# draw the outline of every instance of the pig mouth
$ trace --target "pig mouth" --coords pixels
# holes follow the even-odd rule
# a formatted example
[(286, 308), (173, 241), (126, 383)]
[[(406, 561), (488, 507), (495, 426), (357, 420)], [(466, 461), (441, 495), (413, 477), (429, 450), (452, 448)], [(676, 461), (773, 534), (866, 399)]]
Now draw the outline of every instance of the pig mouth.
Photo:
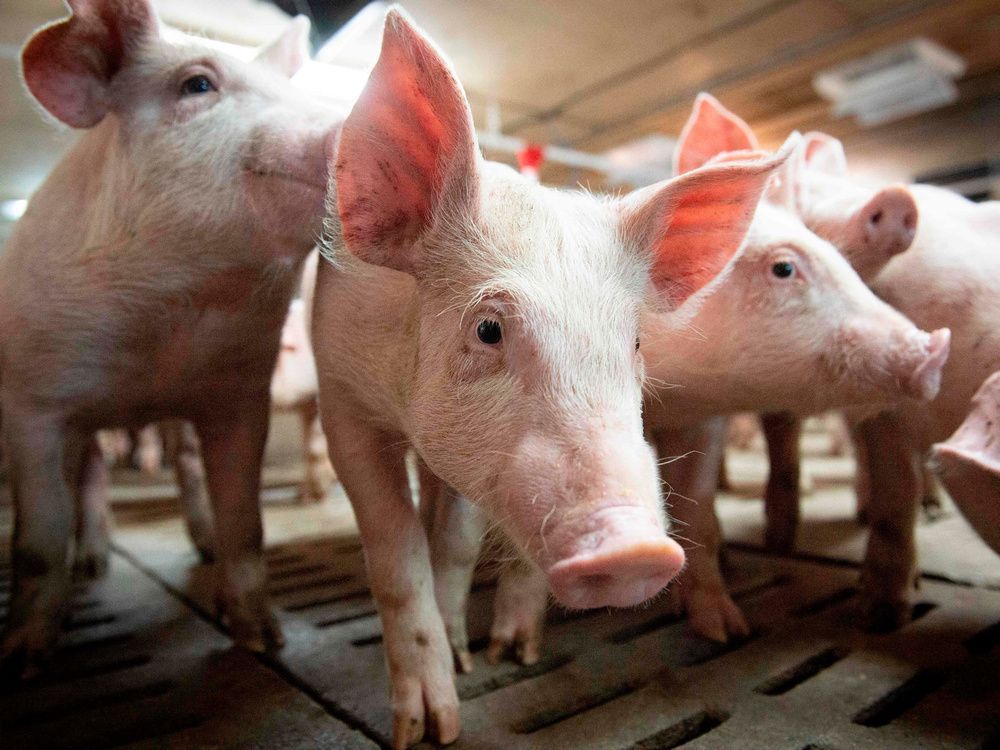
[(325, 193), (326, 189), (326, 185), (308, 177), (285, 171), (270, 169), (259, 165), (245, 164), (243, 168), (246, 173), (251, 177), (261, 179), (270, 178), (299, 184), (308, 188), (317, 190)]

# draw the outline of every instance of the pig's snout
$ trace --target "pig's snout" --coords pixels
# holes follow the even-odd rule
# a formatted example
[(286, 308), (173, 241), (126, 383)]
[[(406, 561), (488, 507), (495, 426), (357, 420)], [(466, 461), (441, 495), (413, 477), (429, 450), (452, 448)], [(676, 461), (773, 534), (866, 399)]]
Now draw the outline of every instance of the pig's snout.
[(909, 191), (901, 187), (892, 187), (879, 191), (860, 211), (860, 219), (866, 243), (871, 248), (879, 253), (885, 260), (908, 249), (914, 239), (917, 223), (917, 207)]
[(576, 553), (555, 563), (548, 570), (549, 583), (554, 596), (563, 606), (573, 609), (584, 609), (607, 606), (626, 607), (638, 605), (660, 592), (681, 570), (685, 561), (684, 551), (675, 541), (666, 536), (658, 519), (648, 510), (637, 507), (616, 507), (600, 511), (589, 519), (589, 532), (583, 535)]
[(949, 355), (951, 334), (949, 329), (943, 328), (928, 334), (921, 332), (927, 341), (923, 344), (923, 358), (918, 363), (908, 382), (908, 388), (910, 395), (925, 400), (933, 399), (938, 393), (941, 382), (943, 368)]

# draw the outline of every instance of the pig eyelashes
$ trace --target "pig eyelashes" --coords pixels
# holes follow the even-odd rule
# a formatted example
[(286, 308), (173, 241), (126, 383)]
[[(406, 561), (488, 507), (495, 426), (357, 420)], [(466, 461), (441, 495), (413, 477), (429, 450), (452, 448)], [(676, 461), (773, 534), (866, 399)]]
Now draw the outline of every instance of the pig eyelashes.
[(502, 328), (499, 321), (491, 318), (484, 318), (478, 324), (476, 330), (476, 334), (479, 341), (488, 346), (496, 346), (500, 344), (502, 340)]

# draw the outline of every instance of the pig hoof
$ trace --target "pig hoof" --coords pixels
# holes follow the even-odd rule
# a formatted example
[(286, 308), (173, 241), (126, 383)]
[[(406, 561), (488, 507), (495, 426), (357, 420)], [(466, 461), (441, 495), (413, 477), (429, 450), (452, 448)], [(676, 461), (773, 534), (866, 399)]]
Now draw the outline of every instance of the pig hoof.
[[(446, 695), (442, 696), (440, 691), (435, 691), (426, 686), (408, 681), (408, 688), (403, 695), (393, 692), (393, 746), (394, 750), (404, 750), (422, 741), (425, 735), (443, 745), (452, 744), (458, 737), (460, 726), (458, 708), (458, 702), (453, 683), (449, 679)], [(431, 703), (436, 693), (439, 704)]]
[(470, 674), (474, 669), (474, 663), (473, 658), (470, 652), (467, 648), (453, 649), (455, 669), (458, 674)]
[(255, 653), (264, 653), (279, 649), (284, 645), (284, 637), (279, 624), (272, 616), (268, 615), (266, 621), (244, 621), (231, 623), (230, 628), (233, 639), (240, 647)]
[(284, 645), (284, 639), (280, 625), (263, 601), (252, 609), (238, 603), (217, 600), (216, 606), (217, 616), (221, 614), (222, 621), (229, 629), (231, 636), (238, 646), (255, 653), (263, 653), (279, 649)]
[(0, 649), (0, 680), (7, 683), (30, 679), (41, 673), (52, 652), (56, 637), (45, 628), (36, 628), (25, 625), (5, 632)]
[(908, 602), (904, 600), (869, 600), (863, 607), (863, 619), (864, 627), (867, 632), (878, 634), (889, 633), (899, 629), (908, 621), (910, 614), (910, 607)]
[(109, 567), (109, 557), (107, 552), (88, 552), (81, 550), (75, 558), (72, 571), (73, 581), (94, 581), (106, 577)]
[(738, 639), (749, 636), (750, 629), (743, 613), (726, 592), (694, 592), (688, 597), (687, 606), (690, 626), (693, 631), (704, 638), (724, 643), (732, 637)]
[(499, 664), (503, 659), (510, 657), (517, 663), (526, 666), (530, 666), (538, 663), (540, 656), (540, 638), (532, 633), (519, 632), (513, 636), (506, 636), (492, 635), (490, 643), (486, 653), (487, 662), (493, 665)]

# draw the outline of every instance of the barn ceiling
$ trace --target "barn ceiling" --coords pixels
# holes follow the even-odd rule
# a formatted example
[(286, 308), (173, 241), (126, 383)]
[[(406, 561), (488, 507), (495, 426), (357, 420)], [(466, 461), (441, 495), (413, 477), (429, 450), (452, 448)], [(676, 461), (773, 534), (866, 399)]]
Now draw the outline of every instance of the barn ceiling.
[[(483, 126), (487, 104), (499, 104), (503, 133), (598, 153), (645, 135), (677, 135), (697, 91), (709, 90), (750, 122), (766, 145), (777, 145), (792, 129), (828, 131), (844, 140), (854, 167), (887, 179), (905, 179), (926, 171), (1000, 157), (1000, 3), (995, 0), (670, 0), (405, 0), (404, 5), (453, 60)], [(955, 105), (871, 129), (861, 129), (852, 119), (833, 118), (829, 105), (816, 94), (811, 84), (815, 72), (894, 42), (924, 35), (962, 56), (969, 66), (959, 82), (960, 100)], [(5, 0), (0, 7), (0, 197), (19, 197), (32, 191), (72, 137), (43, 121), (24, 95), (16, 74), (16, 50), (34, 26), (63, 14), (63, 4), (55, 0)], [(156, 3), (170, 22), (234, 41), (254, 44), (276, 34), (284, 18), (276, 6), (312, 13), (320, 36), (330, 33), (364, 3), (321, 0), (277, 0), (275, 5), (256, 0), (160, 0)], [(575, 172), (549, 165), (542, 177), (559, 183), (581, 181), (600, 187), (600, 175)]]

